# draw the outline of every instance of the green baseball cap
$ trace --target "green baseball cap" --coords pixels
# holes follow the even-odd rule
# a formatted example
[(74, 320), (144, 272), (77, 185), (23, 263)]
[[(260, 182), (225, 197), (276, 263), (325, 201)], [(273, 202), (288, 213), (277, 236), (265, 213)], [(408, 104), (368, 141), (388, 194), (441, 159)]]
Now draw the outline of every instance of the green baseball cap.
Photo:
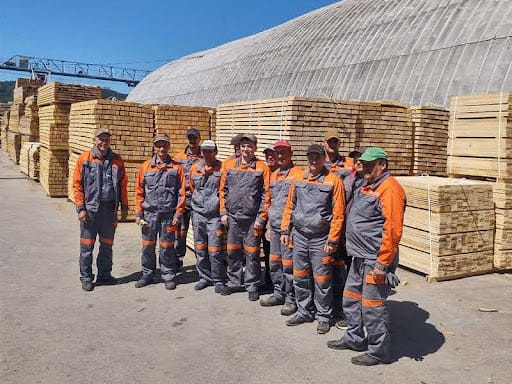
[(370, 162), (379, 159), (387, 159), (387, 153), (382, 149), (378, 147), (368, 147), (364, 152), (359, 159), (361, 161), (366, 162)]

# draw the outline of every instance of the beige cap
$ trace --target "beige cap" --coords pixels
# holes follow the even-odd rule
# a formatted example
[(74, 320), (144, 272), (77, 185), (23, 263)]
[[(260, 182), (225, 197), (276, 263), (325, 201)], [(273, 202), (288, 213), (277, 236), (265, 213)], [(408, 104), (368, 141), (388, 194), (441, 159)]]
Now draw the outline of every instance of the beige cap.
[(326, 132), (324, 136), (324, 141), (327, 141), (332, 138), (336, 138), (339, 142), (340, 138), (340, 136), (338, 130), (334, 128), (329, 128)]
[(168, 135), (164, 134), (156, 134), (153, 139), (153, 143), (155, 143), (159, 141), (164, 141), (168, 143), (170, 143), (170, 139)]

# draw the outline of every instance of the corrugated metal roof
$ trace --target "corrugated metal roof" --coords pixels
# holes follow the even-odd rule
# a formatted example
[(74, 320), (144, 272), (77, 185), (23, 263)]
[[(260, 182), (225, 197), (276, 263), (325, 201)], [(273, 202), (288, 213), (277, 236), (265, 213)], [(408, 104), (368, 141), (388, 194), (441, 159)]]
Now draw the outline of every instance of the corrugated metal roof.
[(192, 54), (167, 64), (147, 76), (128, 96), (128, 100), (149, 103), (163, 103), (184, 105), (215, 106), (220, 103), (289, 96), (302, 96), (368, 100), (391, 99), (411, 104), (433, 103), (447, 106), (452, 95), (512, 90), (512, 0), (346, 0), (309, 13), (263, 32), (205, 51)]

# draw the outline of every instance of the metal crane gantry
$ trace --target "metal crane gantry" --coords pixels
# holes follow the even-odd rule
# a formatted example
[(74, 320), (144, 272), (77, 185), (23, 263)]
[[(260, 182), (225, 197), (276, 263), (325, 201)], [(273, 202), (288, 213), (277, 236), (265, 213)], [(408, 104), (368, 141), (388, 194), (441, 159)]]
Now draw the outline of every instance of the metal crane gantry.
[(85, 78), (126, 83), (130, 87), (135, 87), (150, 71), (126, 68), (97, 64), (91, 64), (59, 60), (40, 58), (20, 55), (16, 55), (0, 64), (0, 69), (27, 72), (31, 73), (34, 78), (46, 81), (50, 75)]

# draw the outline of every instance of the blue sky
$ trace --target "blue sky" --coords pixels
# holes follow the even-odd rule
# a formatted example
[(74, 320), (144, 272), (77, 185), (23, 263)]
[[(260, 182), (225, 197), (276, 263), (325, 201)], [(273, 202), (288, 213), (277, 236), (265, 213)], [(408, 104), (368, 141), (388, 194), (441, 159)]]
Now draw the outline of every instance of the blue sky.
[[(107, 64), (130, 68), (153, 70), (169, 61), (191, 53), (215, 47), (221, 44), (260, 32), (308, 12), (336, 2), (338, 0), (264, 0), (252, 1), (218, 0), (213, 1), (199, 0), (178, 1), (168, 0), (148, 0), (102, 1), (94, 0), (74, 1), (52, 0), (42, 1), (0, 0), (0, 62), (18, 54), (22, 55), (97, 64)], [(121, 83), (105, 82), (96, 82), (101, 86), (128, 93), (130, 89)], [(0, 70), (0, 80), (13, 80), (19, 77), (26, 77), (24, 73)], [(75, 78), (52, 77), (52, 81), (89, 83)]]

